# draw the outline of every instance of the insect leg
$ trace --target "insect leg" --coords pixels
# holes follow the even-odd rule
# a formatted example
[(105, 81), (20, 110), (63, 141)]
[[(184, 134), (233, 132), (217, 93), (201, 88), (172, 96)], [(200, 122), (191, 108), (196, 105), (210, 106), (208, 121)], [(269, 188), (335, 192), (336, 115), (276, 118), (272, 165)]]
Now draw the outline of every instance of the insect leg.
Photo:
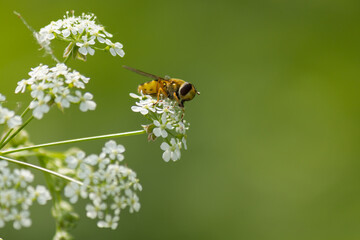
[(182, 102), (182, 100), (181, 102), (175, 92), (173, 94), (174, 98), (177, 102), (181, 108), (184, 108), (184, 106)]
[(166, 99), (168, 96), (165, 90), (161, 87), (160, 86), (157, 94), (157, 99), (156, 103), (153, 104), (155, 105), (159, 102), (160, 98), (160, 94), (164, 94), (163, 95)]

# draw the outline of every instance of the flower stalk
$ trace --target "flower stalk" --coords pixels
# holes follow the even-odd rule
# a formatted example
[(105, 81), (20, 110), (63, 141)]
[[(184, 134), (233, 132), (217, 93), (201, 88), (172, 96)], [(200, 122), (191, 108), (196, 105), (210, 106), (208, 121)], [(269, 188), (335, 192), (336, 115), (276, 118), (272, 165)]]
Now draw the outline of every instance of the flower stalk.
[(33, 169), (39, 170), (43, 172), (48, 173), (66, 180), (72, 182), (76, 183), (77, 184), (82, 185), (84, 184), (80, 181), (79, 181), (67, 176), (51, 170), (38, 166), (28, 163), (14, 159), (3, 156), (0, 155), (0, 159), (6, 160), (6, 161), (14, 163), (18, 165), (29, 167)]
[(95, 136), (80, 138), (61, 141), (47, 143), (30, 146), (18, 148), (2, 151), (0, 152), (0, 156), (12, 153), (30, 150), (47, 147), (62, 145), (66, 144), (83, 142), (87, 141), (105, 139), (109, 139), (121, 137), (132, 136), (138, 135), (146, 133), (145, 130), (137, 130), (135, 131), (134, 131), (119, 133), (103, 135)]

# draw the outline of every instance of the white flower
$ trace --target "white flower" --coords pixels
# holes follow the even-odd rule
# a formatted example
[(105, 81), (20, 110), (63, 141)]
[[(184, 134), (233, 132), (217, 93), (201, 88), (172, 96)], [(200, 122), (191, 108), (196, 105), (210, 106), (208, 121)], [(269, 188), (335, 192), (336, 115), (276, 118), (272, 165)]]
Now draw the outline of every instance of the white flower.
[(15, 189), (8, 189), (10, 190), (2, 191), (2, 197), (0, 198), (0, 202), (2, 206), (8, 207), (13, 206), (17, 204), (18, 196), (19, 195)]
[(161, 137), (165, 138), (169, 135), (168, 134), (166, 130), (167, 129), (172, 130), (173, 128), (173, 126), (167, 121), (167, 117), (166, 113), (163, 113), (161, 119), (161, 124), (158, 120), (154, 120), (153, 124), (157, 127), (153, 129), (153, 132), (156, 137)]
[[(68, 76), (66, 75), (68, 74), (70, 69), (63, 63), (59, 63), (54, 67), (53, 67), (50, 69), (54, 74), (57, 78), (60, 75), (64, 76)], [(42, 78), (44, 78), (43, 76)]]
[(86, 196), (86, 192), (84, 192), (84, 188), (83, 190), (79, 185), (79, 184), (72, 182), (71, 182), (65, 187), (64, 192), (65, 196), (68, 197), (71, 203), (75, 203), (78, 201), (78, 197), (81, 193), (82, 196)]
[(6, 222), (13, 221), (13, 226), (15, 229), (19, 229), (23, 227), (29, 227), (31, 223), (29, 208), (33, 203), (33, 202), (37, 200), (39, 204), (44, 204), (51, 199), (50, 194), (43, 185), (34, 187), (29, 185), (33, 180), (34, 177), (31, 172), (25, 169), (15, 169), (12, 171), (7, 167), (7, 163), (3, 161), (0, 161), (0, 187), (1, 191), (0, 204), (0, 228), (4, 226)]
[(13, 225), (14, 228), (18, 230), (22, 228), (23, 227), (30, 227), (32, 222), (31, 221), (30, 217), (29, 219), (30, 214), (29, 211), (23, 211), (19, 212), (15, 209), (13, 209), (13, 212), (12, 212), (14, 220)]
[(105, 152), (104, 154), (100, 154), (100, 156), (96, 155), (97, 154), (92, 154), (85, 158), (84, 161), (87, 164), (91, 166), (93, 166), (97, 165), (99, 169), (105, 169), (106, 166), (110, 163), (110, 159), (105, 157), (106, 156)]
[(126, 151), (125, 150), (124, 146), (120, 144), (118, 146), (115, 141), (111, 140), (107, 142), (106, 141), (105, 146), (102, 151), (110, 156), (108, 157), (113, 160), (116, 159), (120, 161), (124, 160), (124, 157), (122, 153)]
[(120, 214), (121, 209), (122, 209), (126, 208), (127, 204), (127, 199), (123, 196), (119, 197), (121, 196), (115, 196), (114, 198), (114, 202), (111, 206), (111, 209), (113, 209), (115, 214), (118, 215)]
[(135, 193), (128, 189), (128, 190), (125, 191), (126, 195), (130, 196), (129, 197), (128, 200), (128, 204), (130, 207), (130, 208), (129, 212), (131, 213), (135, 211), (136, 212), (138, 212), (140, 210), (140, 206), (141, 206), (139, 202), (139, 198), (138, 197)]
[(59, 94), (61, 95), (56, 96), (55, 101), (59, 106), (61, 108), (69, 108), (71, 102), (75, 103), (79, 101), (80, 99), (76, 97), (71, 95), (69, 89), (65, 89)]
[(33, 186), (28, 186), (27, 190), (28, 190), (29, 194), (30, 192), (31, 199), (37, 199), (38, 203), (41, 205), (45, 205), (48, 200), (51, 200), (51, 197), (49, 191), (43, 186), (39, 185), (35, 187), (37, 188), (31, 187)]
[(92, 36), (88, 41), (87, 36), (82, 36), (82, 41), (84, 42), (77, 42), (76, 44), (79, 48), (79, 52), (84, 55), (87, 55), (89, 53), (90, 55), (94, 55), (95, 51), (95, 50), (90, 46), (95, 44), (94, 38), (95, 40), (95, 36)]
[(184, 122), (180, 121), (179, 123), (178, 121), (178, 125), (175, 130), (177, 130), (175, 131), (181, 134), (185, 134), (186, 132), (187, 127), (185, 126)]
[[(139, 200), (134, 191), (142, 190), (135, 172), (125, 166), (120, 165), (120, 161), (124, 159), (123, 153), (126, 149), (121, 145), (112, 140), (105, 144), (100, 155), (92, 154), (86, 157), (82, 151), (81, 157), (74, 157), (83, 159), (80, 163), (70, 157), (66, 160), (71, 166), (76, 176), (85, 184), (80, 186), (74, 183), (69, 183), (65, 188), (65, 196), (69, 198), (72, 203), (77, 202), (79, 194), (83, 198), (87, 198), (92, 202), (86, 205), (86, 213), (87, 217), (98, 220), (98, 226), (104, 228), (110, 228), (115, 229), (118, 225), (120, 210), (129, 206), (129, 211), (134, 212), (140, 210), (140, 205)], [(86, 194), (81, 194), (86, 191)]]
[(121, 57), (122, 57), (126, 54), (125, 53), (122, 48), (123, 48), (123, 45), (122, 44), (118, 42), (114, 43), (112, 43), (112, 41), (108, 39), (106, 39), (105, 43), (110, 46), (110, 50), (109, 50), (112, 55), (114, 56), (119, 55)]
[(116, 216), (112, 217), (111, 215), (107, 214), (105, 217), (105, 219), (98, 222), (97, 226), (100, 228), (109, 228), (113, 229), (113, 230), (117, 228), (119, 219), (120, 219), (119, 216)]
[(77, 174), (78, 178), (83, 179), (84, 181), (84, 183), (89, 184), (93, 179), (94, 173), (92, 168), (88, 165), (84, 163), (80, 164), (80, 167)]
[(0, 124), (4, 124), (6, 121), (10, 128), (14, 128), (21, 125), (22, 124), (22, 120), (20, 116), (15, 116), (15, 114), (14, 112), (7, 109), (8, 108), (2, 108), (0, 105)]
[[(83, 97), (82, 93), (75, 88), (85, 89), (85, 84), (89, 83), (89, 78), (85, 77), (75, 70), (73, 71), (63, 63), (59, 63), (54, 67), (50, 68), (46, 65), (41, 64), (37, 67), (32, 69), (28, 74), (32, 77), (27, 80), (21, 80), (18, 85), (15, 91), (17, 93), (22, 93), (30, 88), (33, 99), (30, 105), (30, 109), (33, 109), (33, 116), (39, 119), (50, 110), (50, 104), (55, 103), (62, 110), (70, 107), (71, 103), (80, 104), (81, 111), (94, 110), (96, 106), (95, 102), (91, 100), (93, 96), (89, 93), (85, 93)], [(20, 119), (17, 118), (12, 120), (9, 124), (14, 126), (18, 124)]]
[(49, 84), (44, 81), (40, 82), (36, 84), (35, 83), (31, 85), (32, 93), (31, 91), (31, 96), (34, 98), (43, 98), (44, 94), (45, 95), (44, 91), (49, 88)]
[(93, 100), (92, 102), (93, 95), (91, 93), (87, 92), (82, 96), (81, 92), (80, 91), (76, 91), (76, 95), (80, 98), (80, 110), (84, 112), (88, 111), (89, 110), (95, 110), (96, 106), (96, 104)]
[(163, 142), (160, 147), (164, 152), (162, 158), (163, 156), (164, 161), (168, 162), (170, 159), (174, 161), (178, 160), (181, 156), (180, 147), (179, 143), (173, 138), (169, 141), (171, 145), (167, 144), (169, 143)]
[[(131, 109), (135, 112), (139, 112), (146, 116), (146, 118), (152, 121), (149, 125), (143, 125), (144, 129), (147, 131), (149, 140), (155, 140), (157, 136), (167, 140), (160, 145), (161, 149), (164, 150), (163, 159), (167, 162), (171, 159), (174, 161), (180, 159), (182, 146), (183, 145), (185, 150), (187, 149), (186, 140), (187, 137), (186, 132), (189, 128), (189, 123), (184, 120), (183, 121), (184, 113), (183, 107), (181, 109), (176, 101), (166, 98), (158, 101), (150, 96), (141, 94), (141, 96), (134, 94), (130, 94), (130, 96), (140, 100)], [(149, 113), (148, 109), (153, 111), (152, 115), (147, 113)]]
[(45, 95), (47, 96), (39, 97), (38, 100), (34, 100), (30, 103), (29, 107), (30, 109), (34, 109), (33, 112), (33, 116), (38, 119), (40, 119), (42, 118), (44, 113), (47, 113), (50, 109), (48, 103), (51, 99), (51, 96), (49, 95)]
[(0, 124), (3, 124), (4, 123), (13, 117), (15, 114), (14, 112), (9, 110), (5, 108), (0, 107)]
[(18, 92), (24, 93), (26, 89), (27, 86), (31, 86), (34, 82), (35, 80), (32, 78), (26, 80), (24, 79), (22, 80), (17, 83), (18, 86), (16, 87), (15, 92), (16, 93), (20, 93)]
[(92, 218), (90, 219), (95, 219), (97, 217), (102, 218), (104, 214), (104, 210), (106, 210), (107, 206), (105, 203), (101, 202), (94, 201), (94, 205), (90, 204), (87, 204), (86, 207), (86, 212), (87, 217)]
[[(87, 84), (89, 82), (90, 78), (88, 78), (82, 75), (78, 72), (74, 70), (72, 73), (71, 77), (77, 81), (74, 84), (75, 87), (80, 88), (85, 88), (84, 85), (85, 87), (84, 83)], [(84, 84), (80, 84), (81, 81)]]
[(72, 155), (67, 157), (65, 160), (66, 161), (69, 168), (74, 169), (79, 165), (79, 161), (80, 163), (85, 157), (85, 152), (82, 151), (78, 151), (76, 154), (76, 156), (72, 156)]
[(0, 228), (3, 228), (5, 226), (5, 222), (9, 216), (10, 215), (8, 210), (6, 209), (0, 208)]
[(80, 81), (83, 79), (79, 76), (81, 76), (77, 71), (76, 74), (74, 70), (74, 73), (69, 73), (71, 74), (66, 75), (66, 79), (65, 82), (71, 86), (73, 85), (74, 86), (77, 88), (85, 89), (85, 85), (83, 81)]
[(141, 98), (139, 102), (136, 102), (136, 106), (132, 106), (131, 109), (131, 110), (135, 112), (139, 112), (143, 115), (146, 115), (150, 112), (148, 111), (155, 112), (157, 110), (155, 105), (157, 101), (151, 97), (150, 96), (146, 96), (142, 98)]
[(62, 80), (58, 79), (54, 79), (49, 85), (49, 89), (51, 89), (52, 93), (56, 94), (55, 95), (59, 93), (60, 94), (65, 90), (64, 83)]
[(32, 182), (34, 178), (33, 174), (28, 170), (24, 169), (15, 169), (14, 172), (15, 179), (14, 182), (17, 182), (15, 183), (20, 184), (21, 187), (25, 187), (27, 184)]
[(50, 24), (40, 29), (39, 33), (34, 34), (39, 44), (47, 50), (47, 52), (51, 52), (51, 48), (49, 46), (51, 41), (56, 38), (57, 39), (68, 42), (70, 41), (75, 43), (79, 48), (79, 52), (84, 55), (91, 54), (89, 55), (94, 55), (95, 51), (93, 47), (96, 43), (95, 44), (95, 39), (97, 39), (99, 45), (103, 45), (102, 50), (105, 50), (109, 42), (111, 43), (110, 53), (115, 56), (115, 55), (124, 56), (124, 52), (122, 49), (123, 46), (118, 42), (114, 44), (110, 41), (109, 38), (112, 38), (112, 34), (106, 31), (104, 27), (96, 23), (96, 16), (93, 14), (84, 14), (84, 13), (80, 16), (70, 16), (68, 12), (67, 12), (63, 19), (51, 22)]
[(101, 33), (101, 31), (104, 31), (104, 29), (105, 28), (101, 27), (96, 26), (96, 27), (93, 28), (95, 29), (89, 29), (89, 31), (90, 35), (96, 37), (96, 38), (99, 42), (100, 43), (105, 43), (105, 41), (106, 35)]
[(133, 112), (139, 112), (143, 115), (144, 115), (148, 114), (149, 110), (143, 107), (137, 106), (132, 106), (131, 109)]
[(31, 69), (32, 71), (29, 72), (29, 76), (35, 80), (33, 81), (36, 81), (42, 79), (46, 77), (49, 71), (49, 69), (47, 65), (44, 65), (40, 64), (40, 65), (36, 67)]

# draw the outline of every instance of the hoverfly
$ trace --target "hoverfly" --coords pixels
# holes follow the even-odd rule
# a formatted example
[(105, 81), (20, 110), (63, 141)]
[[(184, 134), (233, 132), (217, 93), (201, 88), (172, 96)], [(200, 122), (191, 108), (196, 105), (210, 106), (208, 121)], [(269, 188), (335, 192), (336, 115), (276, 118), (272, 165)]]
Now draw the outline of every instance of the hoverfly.
[(164, 97), (169, 99), (176, 100), (180, 107), (183, 108), (184, 106), (184, 102), (192, 100), (196, 94), (200, 94), (191, 83), (187, 82), (183, 80), (174, 78), (166, 77), (163, 78), (155, 75), (144, 72), (124, 65), (123, 67), (129, 70), (144, 76), (154, 79), (154, 80), (138, 85), (138, 92), (141, 93), (153, 96), (157, 96), (157, 100), (158, 102), (161, 94)]

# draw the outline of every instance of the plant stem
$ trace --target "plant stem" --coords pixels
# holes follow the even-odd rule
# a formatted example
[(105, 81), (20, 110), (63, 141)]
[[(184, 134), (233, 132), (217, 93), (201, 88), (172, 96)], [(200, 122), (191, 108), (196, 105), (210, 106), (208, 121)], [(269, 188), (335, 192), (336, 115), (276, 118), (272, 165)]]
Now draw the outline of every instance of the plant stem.
[(13, 130), (13, 128), (9, 129), (9, 130), (6, 135), (2, 138), (0, 142), (0, 147), (2, 145), (5, 140), (6, 140)]
[[(12, 129), (9, 129), (6, 135), (2, 138), (0, 142), (0, 146), (4, 145), (3, 144), (3, 143), (11, 133), (14, 129), (15, 128), (10, 128)], [(23, 112), (21, 115), (21, 117), (22, 119), (29, 110), (30, 110), (28, 106)]]
[(22, 119), (29, 110), (30, 110), (29, 105), (23, 112), (21, 115), (21, 117)]
[(105, 139), (121, 137), (138, 135), (146, 133), (146, 131), (144, 130), (138, 130), (136, 131), (135, 131), (120, 133), (104, 135), (88, 137), (83, 138), (73, 139), (55, 142), (48, 143), (31, 146), (4, 151), (0, 152), (0, 155), (3, 155), (11, 153), (17, 152), (34, 149), (44, 147), (56, 146), (59, 145), (73, 143), (88, 141), (92, 140)]
[(26, 122), (21, 125), (23, 126), (21, 126), (9, 137), (0, 145), (0, 149), (1, 149), (13, 138), (29, 123), (34, 117), (32, 115)]
[[(72, 54), (68, 54), (68, 55), (64, 60), (62, 63), (66, 64)], [(73, 51), (72, 49), (71, 51)]]
[(0, 156), (0, 159), (6, 160), (6, 161), (21, 165), (25, 166), (42, 171), (56, 176), (69, 181), (74, 182), (80, 185), (83, 185), (83, 183), (70, 177), (64, 175), (45, 168), (43, 168), (39, 166), (35, 165), (20, 161), (6, 157), (2, 156)]

